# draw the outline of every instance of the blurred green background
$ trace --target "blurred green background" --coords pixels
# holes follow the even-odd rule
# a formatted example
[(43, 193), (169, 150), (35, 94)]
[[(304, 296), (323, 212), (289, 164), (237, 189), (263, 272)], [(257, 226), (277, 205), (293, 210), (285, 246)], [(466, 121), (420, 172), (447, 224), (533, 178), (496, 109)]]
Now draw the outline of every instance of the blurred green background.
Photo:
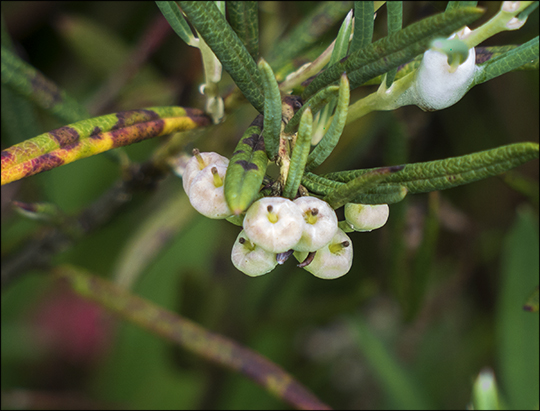
[[(70, 263), (112, 280), (133, 277), (133, 292), (251, 348), (283, 367), (325, 402), (335, 408), (464, 408), (470, 403), (473, 382), (483, 367), (493, 368), (506, 408), (539, 409), (539, 314), (525, 312), (521, 307), (539, 282), (538, 253), (538, 160), (522, 166), (512, 174), (529, 182), (537, 196), (525, 196), (497, 177), (443, 192), (412, 196), (391, 207), (388, 225), (371, 233), (350, 233), (355, 251), (353, 269), (344, 277), (331, 281), (319, 280), (289, 261), (264, 277), (250, 278), (237, 271), (230, 261), (230, 250), (240, 227), (199, 216), (187, 202), (180, 179), (169, 175), (154, 191), (135, 196), (128, 207), (106, 225), (56, 256), (53, 263)], [(35, 268), (2, 290), (2, 408), (85, 408), (248, 409), (289, 408), (244, 377), (223, 370), (83, 300), (50, 279), (47, 272)], [(171, 30), (138, 71), (105, 106), (99, 104), (109, 78), (121, 75), (146, 30), (161, 19), (157, 6), (151, 2), (1, 2), (4, 22), (18, 54), (99, 116), (121, 110), (167, 105), (203, 108), (204, 100), (197, 90), (203, 79), (199, 50), (186, 46)], [(371, 114), (347, 127), (335, 152), (317, 171), (325, 172), (432, 160), (460, 155), (521, 141), (539, 141), (538, 72), (512, 72), (472, 89), (458, 104), (441, 112), (425, 113), (415, 107)], [(10, 200), (52, 202), (71, 215), (81, 212), (120, 178), (120, 167), (102, 154), (2, 187), (2, 259), (9, 258), (29, 239), (40, 234), (44, 227), (13, 212)], [(311, 2), (265, 2), (260, 5), (261, 56), (311, 8)], [(185, 148), (219, 152), (229, 158), (239, 137), (257, 112), (247, 105), (227, 114), (226, 120)], [(37, 109), (21, 115), (26, 128), (11, 128), (2, 121), (2, 149), (64, 124)], [(482, 45), (520, 44), (538, 35), (538, 10), (520, 31), (499, 34)], [(445, 9), (445, 2), (404, 2), (404, 25)], [(160, 138), (125, 148), (132, 162), (145, 162), (164, 139)], [(375, 40), (386, 35), (386, 11), (382, 6), (375, 21)], [(500, 2), (479, 2), (488, 11), (479, 24), (496, 13)], [(371, 86), (353, 90), (351, 102), (377, 89)], [(324, 49), (336, 35), (339, 24), (315, 46)], [(230, 92), (232, 81), (226, 74), (220, 90)], [(11, 104), (10, 96), (2, 89), (2, 105)]]

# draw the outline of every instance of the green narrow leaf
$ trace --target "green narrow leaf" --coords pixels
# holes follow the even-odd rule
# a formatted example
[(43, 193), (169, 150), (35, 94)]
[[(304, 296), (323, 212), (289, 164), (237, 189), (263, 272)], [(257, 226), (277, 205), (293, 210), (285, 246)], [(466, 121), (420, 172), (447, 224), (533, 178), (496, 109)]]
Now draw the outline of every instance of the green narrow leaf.
[(374, 6), (373, 1), (354, 1), (354, 8), (355, 24), (353, 38), (350, 47), (350, 54), (366, 47), (372, 42), (374, 21)]
[(517, 208), (516, 218), (513, 225), (505, 238), (501, 259), (501, 269), (499, 274), (497, 310), (496, 320), (497, 364), (500, 374), (499, 382), (501, 390), (505, 395), (506, 409), (531, 409), (536, 408), (539, 400), (539, 323), (538, 316), (529, 313), (521, 309), (523, 301), (533, 288), (538, 285), (539, 257), (538, 213), (525, 207)]
[(227, 203), (235, 215), (238, 215), (247, 209), (256, 198), (261, 186), (265, 173), (267, 167), (268, 159), (266, 155), (262, 133), (263, 121), (263, 115), (258, 115), (245, 132), (237, 145), (229, 164), (225, 178), (224, 192)]
[(508, 72), (535, 61), (538, 66), (539, 52), (539, 38), (538, 36), (522, 45), (507, 52), (490, 59), (482, 65), (477, 66), (473, 85), (477, 85), (492, 79)]
[(450, 11), (460, 7), (476, 7), (478, 1), (449, 1), (447, 5), (447, 7), (445, 11)]
[(191, 46), (195, 46), (196, 42), (195, 37), (192, 31), (175, 1), (156, 1), (156, 3), (159, 8), (161, 12), (175, 32), (185, 43)]
[(398, 66), (407, 62), (426, 50), (435, 37), (446, 37), (456, 30), (480, 17), (483, 13), (483, 9), (471, 8), (460, 8), (452, 11), (438, 14), (427, 18), (415, 23), (364, 48), (353, 53), (346, 58), (330, 67), (313, 80), (306, 89), (303, 94), (304, 99), (310, 96), (320, 89), (338, 80), (342, 73), (346, 72), (351, 83), (351, 90), (361, 85), (367, 81)]
[(302, 179), (311, 144), (312, 128), (312, 122), (313, 120), (311, 110), (309, 107), (303, 113), (300, 123), (296, 143), (293, 150), (287, 180), (283, 192), (283, 196), (292, 200), (295, 198)]
[[(428, 162), (407, 164), (402, 171), (392, 174), (380, 185), (381, 190), (385, 186), (391, 186), (395, 184), (405, 186), (411, 194), (447, 189), (474, 182), (488, 177), (497, 175), (518, 166), (539, 156), (539, 147), (537, 143), (526, 142), (512, 144), (488, 150), (467, 155)], [(343, 182), (347, 182), (363, 174), (378, 169), (367, 169), (350, 171), (330, 173), (324, 176), (328, 179)]]
[[(347, 15), (340, 28), (330, 60), (328, 64), (331, 65), (337, 62), (347, 55), (349, 44), (350, 35), (352, 30), (352, 9)], [(323, 133), (329, 125), (329, 121), (336, 107), (336, 100), (334, 99), (319, 113), (317, 121), (317, 129), (314, 131), (313, 136), (312, 144), (316, 144), (319, 143), (322, 137)]]
[(311, 13), (295, 26), (294, 30), (284, 38), (277, 42), (275, 47), (271, 50), (269, 59), (271, 66), (278, 70), (292, 58), (296, 58), (310, 46), (319, 40), (321, 36), (342, 18), (350, 9), (353, 3), (349, 1), (327, 1), (318, 3)]
[[(392, 204), (397, 203), (403, 200), (407, 194), (407, 190), (405, 187), (397, 185), (386, 185), (386, 186), (370, 188), (368, 193), (357, 193), (358, 195), (350, 202), (364, 204)], [(343, 186), (345, 183), (330, 180), (307, 171), (302, 178), (302, 184), (310, 191), (318, 195), (324, 196), (329, 194), (338, 188)]]
[[(8, 86), (1, 84), (1, 106), (2, 139), (4, 145), (9, 145), (32, 137), (39, 133), (39, 129), (37, 125), (35, 112), (33, 104), (27, 99), (16, 93)], [(0, 16), (1, 44), (7, 50), (13, 51), (14, 49), (10, 36), (6, 28), (3, 16)]]
[(251, 104), (262, 114), (264, 109), (264, 92), (261, 77), (254, 60), (213, 2), (209, 1), (180, 1), (180, 5), (190, 21), (200, 34), (222, 64), (224, 69), (228, 72), (238, 87)]
[(1, 164), (1, 181), (2, 185), (88, 157), (116, 148), (139, 142), (143, 140), (180, 131), (184, 131), (209, 125), (211, 120), (200, 110), (180, 107), (153, 107), (151, 108), (126, 111), (84, 120), (43, 134), (15, 145), (2, 151)]
[(533, 3), (528, 6), (517, 16), (518, 20), (523, 20), (529, 16), (531, 12), (538, 8), (540, 2), (538, 1), (534, 1)]
[(300, 120), (304, 110), (310, 107), (313, 115), (317, 113), (320, 110), (333, 99), (338, 96), (339, 90), (339, 86), (328, 86), (320, 91), (308, 100), (306, 102), (296, 113), (288, 123), (283, 132), (286, 134), (293, 133)]
[[(402, 10), (403, 8), (402, 1), (387, 1), (386, 3), (388, 16), (387, 17), (388, 35), (394, 34), (398, 32), (402, 29)], [(393, 68), (387, 73), (386, 82), (386, 87), (390, 88), (394, 80), (398, 68)]]
[(352, 9), (346, 16), (341, 26), (337, 36), (335, 42), (334, 48), (328, 65), (334, 64), (347, 55), (349, 44), (350, 35), (352, 30)]
[(335, 114), (331, 124), (327, 132), (319, 143), (309, 155), (306, 169), (310, 171), (317, 167), (325, 161), (334, 149), (339, 141), (341, 135), (346, 122), (349, 102), (349, 82), (345, 73), (343, 74), (340, 81), (339, 93), (337, 106)]
[(58, 88), (55, 84), (34, 68), (22, 60), (2, 45), (1, 50), (1, 76), (2, 84), (28, 99), (63, 121), (72, 122), (80, 120), (89, 116), (86, 109), (64, 91)]
[(489, 369), (485, 369), (480, 372), (473, 386), (473, 402), (474, 410), (500, 410), (501, 406), (499, 399), (498, 389), (493, 370)]
[(350, 202), (355, 202), (359, 195), (366, 193), (370, 188), (374, 186), (379, 182), (386, 179), (390, 175), (403, 169), (403, 166), (395, 166), (391, 167), (377, 169), (361, 175), (337, 188), (324, 197), (324, 201), (330, 204), (332, 208), (336, 209)]
[(259, 39), (258, 6), (257, 1), (228, 1), (228, 12), (230, 25), (243, 43), (249, 53), (256, 62), (259, 57)]
[(264, 91), (265, 98), (264, 107), (264, 128), (263, 133), (266, 152), (269, 159), (273, 160), (278, 155), (280, 134), (282, 121), (282, 102), (279, 88), (273, 72), (269, 64), (262, 58), (258, 64), (261, 75)]

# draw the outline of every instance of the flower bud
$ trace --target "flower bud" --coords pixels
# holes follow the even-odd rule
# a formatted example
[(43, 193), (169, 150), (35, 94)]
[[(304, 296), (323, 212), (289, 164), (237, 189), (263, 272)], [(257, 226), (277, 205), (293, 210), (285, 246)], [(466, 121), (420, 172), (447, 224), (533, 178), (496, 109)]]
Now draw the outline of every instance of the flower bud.
[(249, 240), (244, 230), (242, 230), (238, 236), (233, 246), (231, 254), (231, 259), (234, 266), (240, 271), (252, 277), (259, 276), (267, 273), (274, 269), (277, 264), (276, 254), (266, 251)]
[(209, 218), (216, 219), (221, 219), (233, 215), (227, 204), (224, 194), (224, 183), (227, 167), (223, 165), (209, 165), (199, 172), (192, 181), (188, 194), (190, 203), (200, 213)]
[(244, 230), (251, 241), (267, 251), (274, 253), (281, 253), (287, 251), (295, 246), (301, 238), (303, 230), (303, 218), (301, 209), (294, 203), (288, 199), (280, 197), (265, 197), (253, 203), (246, 213), (243, 224)]
[(210, 165), (222, 165), (227, 167), (230, 161), (225, 157), (213, 152), (205, 152), (201, 153), (196, 149), (193, 150), (193, 155), (187, 163), (184, 171), (182, 175), (183, 185), (184, 190), (188, 196), (191, 184), (200, 171)]
[(304, 223), (302, 235), (298, 243), (294, 246), (294, 250), (298, 251), (309, 252), (318, 250), (328, 244), (335, 234), (338, 228), (338, 220), (335, 212), (326, 202), (315, 197), (306, 196), (300, 197), (293, 201), (302, 210)]
[[(303, 268), (318, 278), (327, 279), (333, 279), (338, 278), (346, 274), (352, 266), (353, 252), (352, 242), (342, 229), (338, 229), (338, 231), (327, 245), (317, 251), (312, 261)], [(310, 253), (295, 251), (294, 256), (300, 262), (304, 262)]]
[(370, 231), (382, 227), (387, 222), (389, 215), (389, 208), (387, 204), (372, 205), (349, 203), (345, 205), (344, 212), (347, 223), (356, 231)]

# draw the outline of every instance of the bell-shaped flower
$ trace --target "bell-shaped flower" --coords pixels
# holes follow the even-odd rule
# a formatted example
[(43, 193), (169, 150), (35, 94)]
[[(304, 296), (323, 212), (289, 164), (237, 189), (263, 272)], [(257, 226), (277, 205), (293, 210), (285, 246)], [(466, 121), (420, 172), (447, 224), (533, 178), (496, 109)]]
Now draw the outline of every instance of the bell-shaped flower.
[(370, 231), (382, 227), (387, 222), (389, 215), (389, 208), (387, 204), (370, 205), (364, 204), (347, 203), (344, 208), (345, 219), (350, 226), (356, 231)]
[(250, 241), (243, 229), (238, 236), (233, 246), (231, 254), (231, 259), (234, 266), (240, 271), (252, 277), (263, 275), (273, 270), (277, 264), (276, 255), (275, 253), (268, 252)]
[(223, 165), (209, 165), (199, 172), (192, 181), (190, 187), (188, 195), (190, 203), (200, 213), (211, 219), (222, 219), (232, 215), (232, 211), (228, 207), (224, 194), (224, 183), (227, 167)]
[[(333, 279), (338, 278), (346, 274), (350, 269), (352, 265), (353, 253), (353, 248), (351, 239), (347, 236), (343, 230), (339, 229), (328, 244), (314, 253), (302, 252), (294, 252), (295, 258), (301, 263), (300, 266), (317, 277), (323, 279)], [(314, 258), (309, 262), (310, 257)]]
[(253, 203), (248, 210), (244, 219), (243, 224), (244, 229), (248, 237), (253, 243), (270, 252), (275, 253), (281, 253), (287, 251), (295, 246), (301, 238), (303, 230), (303, 218), (301, 208), (290, 200), (282, 197), (264, 197)]
[(227, 167), (229, 163), (229, 159), (214, 152), (199, 152), (196, 148), (193, 151), (193, 156), (188, 161), (182, 174), (182, 179), (184, 191), (189, 195), (190, 186), (194, 179), (202, 170), (210, 165), (223, 166)]
[(318, 250), (328, 244), (335, 234), (338, 228), (338, 220), (335, 211), (324, 201), (315, 197), (309, 196), (300, 197), (292, 202), (299, 206), (302, 212), (304, 222), (302, 235), (299, 241), (293, 248), (297, 251), (310, 252)]

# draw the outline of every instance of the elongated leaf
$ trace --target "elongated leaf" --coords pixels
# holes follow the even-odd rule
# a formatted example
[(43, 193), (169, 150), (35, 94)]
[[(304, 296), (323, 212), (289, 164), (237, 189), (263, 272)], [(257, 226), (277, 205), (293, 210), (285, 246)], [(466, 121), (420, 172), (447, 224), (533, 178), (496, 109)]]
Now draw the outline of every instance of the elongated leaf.
[(429, 46), (432, 39), (436, 37), (445, 37), (461, 27), (469, 24), (481, 16), (483, 10), (475, 8), (460, 8), (455, 10), (435, 15), (410, 25), (397, 33), (386, 37), (364, 48), (353, 53), (346, 58), (330, 67), (313, 80), (304, 92), (303, 97), (309, 97), (318, 90), (338, 80), (343, 72), (347, 72), (353, 90), (367, 81), (400, 65), (405, 63), (426, 50)]
[(477, 85), (482, 83), (525, 65), (535, 61), (538, 65), (539, 53), (539, 38), (538, 36), (522, 45), (507, 52), (490, 59), (482, 65), (477, 66), (477, 68), (473, 84)]
[[(428, 162), (407, 164), (402, 171), (392, 174), (383, 182), (378, 185), (380, 190), (390, 189), (395, 185), (402, 185), (412, 194), (446, 189), (469, 183), (505, 172), (539, 156), (539, 147), (537, 143), (525, 142), (503, 146), (493, 149), (462, 156)], [(347, 182), (365, 173), (370, 172), (377, 169), (365, 169), (352, 171), (329, 173), (323, 177), (336, 181)]]
[(300, 119), (303, 114), (304, 110), (310, 107), (313, 115), (315, 114), (333, 99), (337, 97), (339, 92), (339, 86), (330, 86), (321, 90), (307, 101), (296, 113), (288, 123), (284, 130), (285, 134), (294, 132), (295, 128), (299, 123)]
[(355, 1), (354, 6), (355, 24), (353, 38), (350, 47), (350, 54), (362, 49), (371, 44), (373, 35), (374, 15), (374, 6), (373, 1)]
[(301, 182), (309, 152), (311, 144), (312, 126), (312, 116), (311, 109), (307, 108), (303, 113), (299, 128), (298, 135), (292, 155), (287, 179), (282, 196), (293, 200), (296, 195)]
[(212, 1), (180, 1), (180, 5), (191, 22), (220, 61), (249, 102), (262, 114), (264, 109), (264, 92), (261, 77), (255, 62), (234, 31), (227, 22), (221, 13)]
[(239, 142), (231, 159), (226, 173), (224, 191), (226, 200), (230, 208), (236, 216), (247, 209), (256, 198), (261, 186), (267, 166), (268, 158), (265, 151), (263, 135), (262, 136), (263, 119), (263, 115), (258, 115), (245, 132)]
[(540, 383), (539, 326), (538, 316), (522, 311), (521, 307), (531, 290), (538, 285), (539, 261), (539, 246), (538, 219), (537, 213), (526, 207), (517, 209), (515, 221), (505, 237), (501, 257), (501, 266), (497, 286), (498, 295), (495, 320), (497, 325), (496, 333), (497, 349), (496, 363), (500, 372), (500, 387), (505, 396), (506, 409), (530, 409), (535, 407), (538, 402), (538, 387)]
[(538, 1), (533, 1), (533, 2), (518, 14), (517, 18), (519, 19), (517, 20), (523, 20), (529, 16), (531, 12), (535, 10), (539, 6), (540, 2)]
[(349, 83), (346, 74), (343, 74), (341, 78), (339, 92), (337, 107), (333, 120), (327, 132), (319, 143), (309, 155), (306, 168), (309, 172), (324, 162), (335, 148), (341, 135), (346, 122), (348, 109), (350, 92), (349, 91)]
[(156, 1), (156, 3), (159, 8), (161, 12), (175, 32), (185, 43), (191, 46), (195, 46), (195, 37), (192, 31), (175, 1)]
[(60, 89), (55, 84), (34, 68), (22, 60), (2, 45), (1, 52), (1, 74), (2, 84), (9, 87), (19, 94), (32, 101), (45, 110), (64, 121), (71, 122), (80, 120), (88, 116), (87, 110), (74, 99), (70, 97), (67, 93)]
[[(397, 185), (388, 186), (388, 185), (382, 186), (382, 189), (378, 186), (370, 188), (367, 193), (357, 192), (357, 196), (350, 202), (364, 204), (393, 204), (402, 201), (405, 197), (407, 193), (406, 187)], [(324, 196), (328, 195), (338, 188), (344, 185), (344, 183), (337, 182), (314, 174), (310, 172), (306, 172), (302, 179), (302, 184), (310, 191), (318, 195)]]
[(341, 26), (335, 41), (335, 43), (331, 58), (328, 64), (331, 65), (336, 63), (340, 60), (347, 55), (349, 44), (350, 35), (352, 30), (352, 9), (347, 15), (344, 20)]
[[(403, 9), (402, 1), (387, 1), (386, 3), (388, 15), (387, 20), (388, 31), (388, 35), (394, 34), (398, 32), (402, 29), (402, 7)], [(398, 68), (393, 68), (387, 73), (386, 82), (386, 87), (390, 88), (394, 80)]]
[(304, 18), (300, 23), (296, 25), (293, 31), (286, 37), (277, 42), (270, 54), (269, 61), (276, 71), (283, 66), (289, 60), (296, 57), (308, 47), (318, 41), (323, 34), (335, 24), (342, 19), (352, 6), (352, 2), (348, 1), (326, 1), (318, 4), (309, 15)]
[(243, 43), (249, 53), (256, 62), (258, 60), (259, 52), (259, 35), (258, 12), (258, 5), (256, 1), (227, 1), (229, 21), (233, 29)]
[(266, 152), (269, 159), (273, 159), (278, 155), (279, 143), (282, 121), (282, 105), (281, 94), (273, 72), (269, 64), (262, 58), (258, 64), (263, 83), (265, 97), (264, 110), (264, 129), (263, 133)]
[(447, 7), (445, 11), (450, 11), (460, 7), (474, 7), (476, 6), (478, 2), (476, 1), (449, 1), (447, 5)]
[[(352, 9), (347, 15), (343, 22), (335, 41), (335, 45), (329, 64), (331, 65), (337, 62), (346, 56), (348, 51), (350, 35), (352, 30)], [(320, 142), (324, 132), (329, 127), (329, 123), (336, 106), (336, 100), (332, 99), (319, 115), (317, 129), (313, 132), (312, 143), (314, 145)]]
[(2, 163), (1, 181), (2, 185), (94, 155), (119, 147), (128, 145), (148, 139), (172, 133), (209, 125), (212, 121), (201, 111), (196, 109), (177, 107), (154, 107), (154, 108), (126, 111), (81, 121), (43, 134), (15, 145), (2, 151)]
[[(520, 46), (512, 45), (508, 45), (504, 46), (484, 47), (475, 47), (476, 55), (476, 64), (481, 65), (492, 59), (493, 59), (505, 53), (515, 49)], [(422, 58), (422, 54), (406, 64), (399, 66), (395, 79), (397, 80), (417, 69), (420, 65)], [(539, 70), (539, 59), (537, 57), (515, 68), (511, 71), (532, 70)], [(382, 80), (382, 76), (378, 76), (368, 81), (363, 85), (376, 85), (380, 84)]]
[(133, 295), (108, 281), (71, 266), (63, 266), (55, 269), (55, 275), (64, 281), (78, 293), (84, 297), (95, 301), (117, 315), (201, 357), (242, 374), (252, 380), (277, 397), (299, 409), (330, 409), (284, 370), (266, 358), (228, 338), (211, 332), (199, 325), (138, 296)]
[(392, 166), (394, 167), (380, 168), (360, 175), (335, 189), (325, 196), (324, 199), (332, 208), (336, 209), (350, 202), (354, 202), (362, 193), (367, 193), (370, 188), (374, 186), (379, 182), (385, 180), (390, 175), (403, 169), (403, 166)]

